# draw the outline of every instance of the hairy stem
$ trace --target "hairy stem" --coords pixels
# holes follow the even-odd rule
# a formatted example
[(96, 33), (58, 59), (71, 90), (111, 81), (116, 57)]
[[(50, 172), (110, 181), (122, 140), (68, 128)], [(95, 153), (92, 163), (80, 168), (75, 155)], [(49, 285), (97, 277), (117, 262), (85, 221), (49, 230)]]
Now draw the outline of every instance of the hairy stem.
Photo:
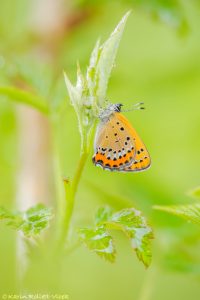
[(78, 185), (80, 181), (81, 176), (89, 153), (86, 147), (85, 149), (81, 154), (79, 162), (72, 182), (72, 187), (73, 197), (75, 197), (77, 191)]
[(80, 158), (78, 164), (75, 174), (71, 183), (69, 182), (64, 181), (65, 187), (65, 210), (64, 221), (62, 225), (63, 226), (62, 231), (59, 248), (63, 248), (67, 239), (70, 227), (72, 217), (74, 208), (75, 198), (81, 177), (86, 161), (88, 157), (94, 131), (95, 126), (93, 126), (93, 127), (90, 134), (87, 134), (83, 136), (83, 140)]

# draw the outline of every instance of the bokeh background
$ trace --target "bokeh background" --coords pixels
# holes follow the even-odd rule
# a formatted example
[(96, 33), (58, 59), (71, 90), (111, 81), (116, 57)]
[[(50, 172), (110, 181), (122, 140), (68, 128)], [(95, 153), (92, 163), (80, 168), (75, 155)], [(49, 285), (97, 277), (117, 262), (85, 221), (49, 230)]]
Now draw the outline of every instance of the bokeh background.
[(73, 221), (75, 226), (91, 224), (97, 207), (107, 204), (117, 210), (131, 204), (142, 211), (154, 229), (153, 254), (152, 264), (148, 270), (139, 262), (130, 248), (127, 240), (120, 234), (116, 234), (117, 260), (114, 265), (102, 260), (83, 246), (75, 248), (62, 260), (62, 272), (58, 279), (56, 271), (37, 252), (30, 253), (29, 262), (25, 272), (25, 290), (20, 286), (19, 269), (24, 265), (25, 255), (16, 245), (16, 233), (1, 223), (0, 228), (0, 293), (41, 292), (67, 293), (70, 300), (113, 299), (165, 300), (169, 299), (184, 300), (200, 300), (200, 281), (199, 228), (170, 215), (154, 210), (152, 205), (191, 203), (195, 201), (190, 195), (190, 190), (199, 185), (200, 153), (199, 131), (200, 126), (200, 4), (198, 0), (184, 1), (152, 1), (114, 1), (16, 0), (0, 0), (0, 86), (12, 86), (31, 92), (47, 100), (51, 108), (51, 117), (46, 116), (32, 107), (19, 103), (18, 99), (0, 94), (0, 205), (12, 210), (25, 209), (34, 203), (41, 202), (59, 209), (59, 193), (62, 177), (70, 178), (73, 174), (79, 157), (80, 141), (76, 116), (70, 104), (63, 78), (64, 69), (74, 83), (76, 79), (76, 61), (80, 63), (82, 70), (86, 70), (90, 54), (98, 37), (106, 39), (127, 10), (132, 9), (132, 13), (128, 20), (108, 88), (108, 99), (114, 103), (120, 102), (128, 105), (141, 101), (145, 102), (146, 110), (125, 113), (146, 144), (152, 158), (152, 166), (148, 171), (135, 174), (124, 174), (107, 172), (93, 166), (90, 158), (87, 162), (77, 195)]

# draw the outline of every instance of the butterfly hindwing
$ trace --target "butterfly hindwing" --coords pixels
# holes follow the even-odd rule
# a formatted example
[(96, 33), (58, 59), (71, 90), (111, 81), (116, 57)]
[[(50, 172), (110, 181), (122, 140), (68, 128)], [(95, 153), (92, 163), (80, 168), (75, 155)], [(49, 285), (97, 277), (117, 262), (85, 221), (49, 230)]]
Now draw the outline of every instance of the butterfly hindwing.
[(95, 165), (98, 165), (105, 169), (114, 170), (125, 172), (130, 172), (141, 171), (146, 169), (150, 166), (151, 162), (149, 154), (144, 144), (128, 120), (119, 112), (115, 112), (105, 120), (100, 122), (97, 129), (95, 141), (95, 153), (93, 157), (93, 161)]

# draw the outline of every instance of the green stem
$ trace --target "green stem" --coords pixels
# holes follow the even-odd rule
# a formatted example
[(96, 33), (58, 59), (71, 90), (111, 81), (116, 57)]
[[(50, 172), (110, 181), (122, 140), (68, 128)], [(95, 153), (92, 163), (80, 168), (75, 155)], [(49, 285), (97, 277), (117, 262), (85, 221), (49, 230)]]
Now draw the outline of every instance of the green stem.
[(68, 186), (65, 187), (66, 205), (65, 225), (65, 230), (64, 234), (66, 237), (69, 229), (71, 218), (73, 213), (75, 198), (79, 182), (88, 156), (88, 152), (87, 151), (83, 151), (81, 154), (77, 169), (74, 176), (72, 183), (69, 187), (68, 189)]
[(91, 146), (92, 136), (93, 138), (94, 130), (95, 126), (94, 125), (92, 131), (91, 129), (91, 134), (83, 136), (83, 145), (80, 158), (79, 161), (75, 174), (71, 183), (65, 181), (65, 196), (66, 204), (65, 209), (64, 224), (62, 224), (63, 227), (61, 236), (59, 248), (63, 248), (68, 235), (69, 230), (74, 207), (75, 198), (77, 191), (77, 190), (81, 177), (87, 158), (89, 154), (89, 150)]
[(65, 201), (66, 199), (65, 206), (65, 210), (64, 221), (62, 225), (63, 226), (61, 236), (60, 245), (59, 243), (59, 248), (63, 248), (67, 238), (70, 226), (72, 216), (74, 207), (75, 198), (79, 182), (80, 182), (81, 175), (85, 165), (88, 156), (88, 152), (82, 152), (80, 158), (77, 169), (74, 176), (72, 183), (64, 181), (65, 189)]
[(148, 300), (152, 299), (152, 297), (153, 291), (155, 287), (156, 277), (156, 271), (155, 267), (151, 267), (150, 269), (146, 271), (146, 275), (144, 279), (142, 288), (140, 294), (138, 298), (138, 300)]
[(9, 99), (14, 101), (18, 103), (22, 103), (31, 106), (36, 109), (45, 114), (48, 114), (49, 110), (47, 105), (45, 99), (42, 98), (27, 91), (26, 91), (16, 88), (8, 86), (0, 86), (0, 95), (6, 96), (10, 98)]
[(78, 185), (80, 181), (81, 175), (83, 171), (87, 158), (89, 153), (86, 147), (85, 149), (81, 154), (77, 169), (74, 176), (72, 183), (72, 188), (73, 196), (75, 197), (77, 190)]

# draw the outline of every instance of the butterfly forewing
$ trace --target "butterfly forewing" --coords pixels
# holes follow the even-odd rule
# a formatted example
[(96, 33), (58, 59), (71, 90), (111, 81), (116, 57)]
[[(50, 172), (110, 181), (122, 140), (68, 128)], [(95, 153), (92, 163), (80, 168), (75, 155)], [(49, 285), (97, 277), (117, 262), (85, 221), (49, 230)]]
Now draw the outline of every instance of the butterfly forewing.
[(115, 112), (105, 121), (100, 122), (99, 127), (98, 125), (95, 141), (95, 153), (93, 157), (93, 161), (95, 165), (99, 165), (104, 168), (112, 170), (121, 170), (126, 167), (130, 166), (134, 161), (136, 153), (134, 137), (131, 134), (130, 129), (126, 127), (124, 121), (118, 117), (122, 114)]

